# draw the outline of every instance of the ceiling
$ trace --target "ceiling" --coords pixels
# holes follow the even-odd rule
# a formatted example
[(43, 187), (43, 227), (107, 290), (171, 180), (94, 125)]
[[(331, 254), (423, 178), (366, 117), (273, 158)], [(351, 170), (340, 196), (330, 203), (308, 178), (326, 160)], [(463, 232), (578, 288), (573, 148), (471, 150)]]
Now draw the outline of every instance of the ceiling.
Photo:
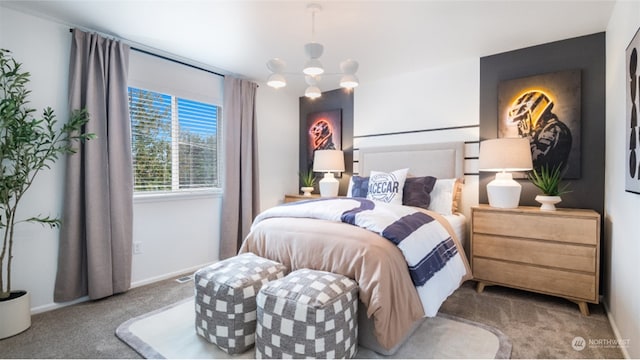
[[(315, 1), (322, 6), (322, 11), (316, 14), (315, 40), (325, 45), (325, 52), (320, 59), (328, 72), (339, 72), (339, 62), (350, 57), (360, 62), (358, 74), (361, 84), (400, 73), (413, 72), (439, 65), (598, 32), (605, 30), (616, 1), (580, 0), (561, 0), (508, 1), (490, 0), (388, 1)], [(3, 6), (52, 19), (67, 25), (92, 30), (120, 38), (135, 46), (153, 49), (230, 73), (241, 75), (254, 80), (265, 81), (269, 74), (265, 64), (268, 59), (278, 57), (287, 61), (287, 71), (300, 72), (305, 60), (303, 45), (311, 40), (311, 12), (305, 10), (309, 2), (301, 1), (186, 0), (158, 1), (0, 1)], [(305, 85), (303, 76), (289, 76), (287, 90), (302, 96)], [(322, 91), (336, 88), (338, 80), (326, 75), (319, 84)]]

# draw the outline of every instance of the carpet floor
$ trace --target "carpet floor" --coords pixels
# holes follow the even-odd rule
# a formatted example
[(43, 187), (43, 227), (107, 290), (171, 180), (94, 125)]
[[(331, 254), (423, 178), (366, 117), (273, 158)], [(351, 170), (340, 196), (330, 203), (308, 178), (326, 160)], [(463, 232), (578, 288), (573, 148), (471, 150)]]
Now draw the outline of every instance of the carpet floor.
[[(591, 316), (586, 317), (581, 315), (576, 305), (566, 300), (500, 287), (488, 287), (481, 295), (474, 291), (475, 282), (469, 281), (448, 298), (441, 308), (443, 313), (489, 325), (501, 330), (512, 341), (512, 358), (622, 358), (622, 353), (618, 347), (588, 346), (580, 351), (573, 349), (570, 342), (579, 335), (586, 340), (616, 339), (602, 306), (590, 304)], [(21, 334), (0, 341), (0, 358), (140, 358), (140, 355), (115, 336), (116, 329), (125, 321), (169, 305), (193, 295), (193, 282), (177, 283), (173, 278), (145, 286), (132, 289), (126, 293), (95, 301), (86, 302), (32, 316), (32, 327)]]
[[(130, 320), (122, 324), (116, 331), (118, 337), (146, 358), (191, 359), (231, 359), (256, 358), (255, 347), (243, 353), (235, 355), (229, 355), (221, 350), (215, 345), (208, 342), (194, 332), (195, 313), (194, 308), (194, 297), (190, 298)], [(396, 358), (403, 359), (418, 358), (453, 359), (469, 358), (506, 359), (511, 355), (511, 344), (507, 337), (498, 329), (441, 313), (434, 317), (426, 319), (404, 345), (403, 344), (393, 356), (383, 356), (360, 346), (355, 358), (369, 359), (378, 358)]]

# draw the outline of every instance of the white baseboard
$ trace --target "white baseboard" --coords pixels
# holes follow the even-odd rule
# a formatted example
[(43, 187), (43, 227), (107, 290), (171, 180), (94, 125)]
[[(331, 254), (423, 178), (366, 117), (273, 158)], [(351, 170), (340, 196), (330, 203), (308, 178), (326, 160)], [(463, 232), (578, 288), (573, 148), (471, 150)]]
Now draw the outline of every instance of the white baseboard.
[[(135, 288), (182, 275), (188, 273), (194, 272), (199, 269), (217, 262), (217, 261), (207, 263), (191, 267), (149, 278), (132, 282), (131, 288)], [(89, 300), (88, 296), (84, 296), (72, 301), (61, 303), (52, 303), (31, 308), (31, 314), (33, 315), (50, 311), (80, 303), (85, 302)]]
[(80, 303), (85, 302), (89, 300), (89, 296), (83, 296), (83, 297), (76, 299), (72, 301), (61, 303), (53, 303), (35, 307), (31, 308), (31, 315), (42, 313), (61, 308)]
[[(605, 309), (606, 314), (615, 336), (618, 341), (624, 340), (623, 339), (619, 331), (615, 321), (608, 307), (608, 306), (607, 302), (603, 301), (602, 303)], [(626, 347), (620, 347), (620, 349), (625, 359), (631, 359), (630, 355)]]
[(134, 288), (146, 285), (175, 277), (188, 273), (197, 271), (199, 269), (208, 266), (218, 261), (213, 261), (215, 262), (211, 262), (183, 269), (169, 273), (154, 277), (136, 281), (131, 283), (131, 288)]

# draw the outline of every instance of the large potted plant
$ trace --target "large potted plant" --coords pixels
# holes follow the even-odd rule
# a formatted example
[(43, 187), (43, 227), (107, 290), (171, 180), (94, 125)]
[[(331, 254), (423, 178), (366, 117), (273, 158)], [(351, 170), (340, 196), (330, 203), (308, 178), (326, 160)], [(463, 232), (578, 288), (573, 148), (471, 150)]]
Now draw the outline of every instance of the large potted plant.
[(556, 166), (551, 168), (545, 165), (540, 168), (540, 172), (534, 169), (529, 173), (529, 178), (535, 186), (541, 190), (543, 194), (536, 196), (535, 200), (543, 205), (541, 205), (540, 209), (546, 211), (555, 211), (556, 209), (555, 204), (561, 202), (561, 195), (568, 192), (569, 184), (560, 185), (562, 178), (562, 163)]
[(0, 215), (0, 235), (2, 239), (0, 254), (0, 339), (15, 335), (27, 329), (31, 325), (29, 292), (22, 290), (13, 290), (11, 286), (15, 227), (18, 223), (35, 222), (54, 228), (60, 225), (60, 219), (53, 217), (40, 215), (24, 218), (16, 218), (18, 208), (24, 195), (33, 183), (36, 176), (41, 170), (49, 168), (61, 155), (74, 152), (73, 141), (93, 138), (93, 134), (81, 133), (82, 127), (88, 120), (88, 113), (84, 110), (73, 111), (67, 123), (58, 125), (53, 109), (46, 107), (39, 118), (34, 115), (36, 110), (28, 107), (28, 96), (30, 92), (26, 87), (29, 81), (30, 73), (21, 71), (21, 64), (14, 60), (9, 50), (0, 49)]

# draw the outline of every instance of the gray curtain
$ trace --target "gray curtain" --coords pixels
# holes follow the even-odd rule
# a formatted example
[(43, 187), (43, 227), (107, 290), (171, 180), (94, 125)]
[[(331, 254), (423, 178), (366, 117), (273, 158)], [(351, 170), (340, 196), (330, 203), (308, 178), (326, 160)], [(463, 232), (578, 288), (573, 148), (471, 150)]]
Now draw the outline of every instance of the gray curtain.
[(255, 103), (257, 84), (249, 81), (226, 76), (224, 83), (223, 132), (224, 136), (224, 173), (221, 232), (220, 247), (220, 260), (236, 255), (244, 237), (248, 234), (251, 224), (259, 209), (258, 165)]
[(98, 299), (128, 290), (131, 282), (133, 174), (131, 152), (131, 139), (127, 87), (129, 47), (117, 41), (77, 30), (73, 31), (70, 62), (69, 87), (69, 109), (87, 108), (90, 119), (84, 131), (96, 134), (97, 138), (78, 145), (80, 151), (67, 157), (65, 193), (54, 301), (59, 302), (68, 301), (88, 295), (90, 299)]

